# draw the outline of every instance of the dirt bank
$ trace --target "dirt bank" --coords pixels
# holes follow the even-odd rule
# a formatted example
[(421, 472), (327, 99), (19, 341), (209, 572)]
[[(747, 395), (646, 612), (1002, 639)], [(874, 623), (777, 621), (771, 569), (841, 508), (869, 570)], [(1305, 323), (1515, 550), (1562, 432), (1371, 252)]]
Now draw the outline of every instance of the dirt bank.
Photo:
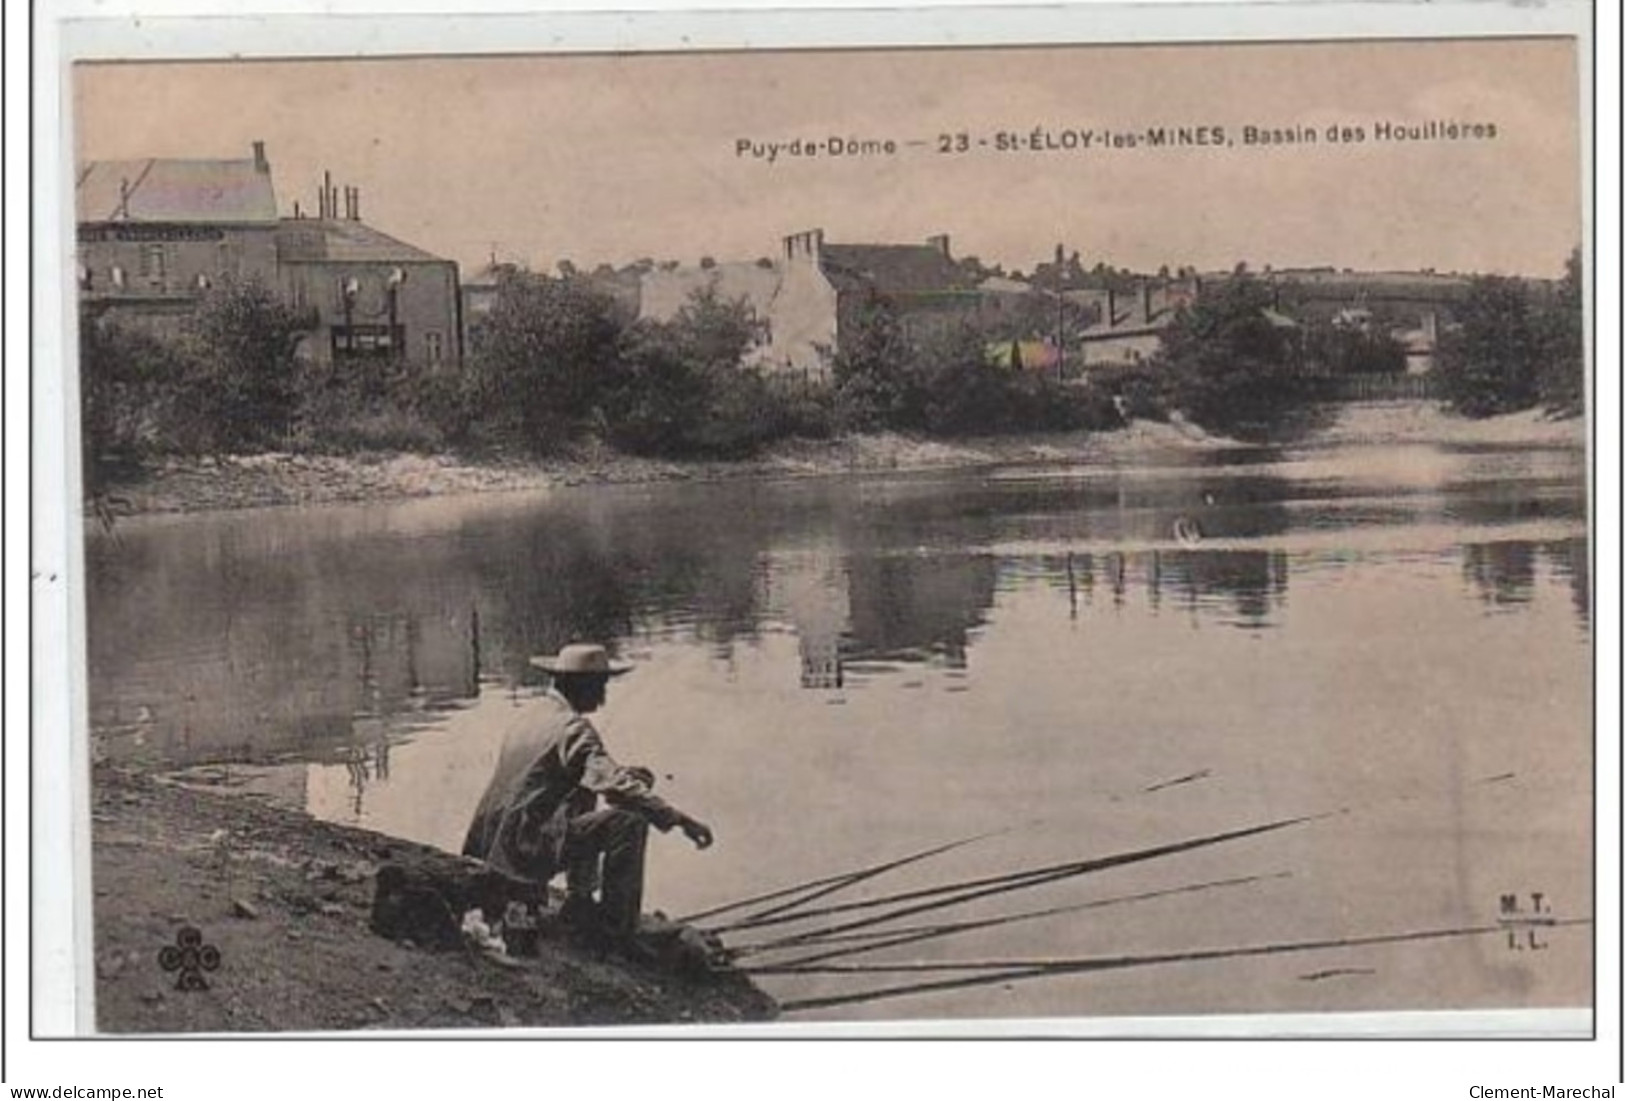
[(1584, 417), (1552, 417), (1537, 409), (1475, 420), (1449, 414), (1434, 402), (1376, 402), (1349, 404), (1340, 411), (1337, 419), (1307, 441), (1315, 445), (1339, 446), (1344, 445), (1436, 444), (1464, 446), (1584, 447), (1587, 429)]
[[(157, 1033), (722, 1023), (769, 1020), (775, 1004), (736, 973), (685, 975), (553, 937), (543, 941), (539, 958), (520, 961), (469, 951), (433, 952), (386, 941), (368, 929), (375, 869), (382, 860), (401, 859), (417, 846), (377, 834), (336, 826), (241, 798), (183, 789), (134, 773), (100, 766), (93, 777), (93, 872), (97, 1025), (100, 1031)], [(204, 973), (207, 990), (177, 990), (176, 975), (161, 968), (158, 955), (186, 925), (194, 927), (219, 954), (218, 968)]]
[[(681, 462), (635, 458), (600, 449), (585, 449), (571, 457), (545, 460), (387, 454), (328, 456), (279, 453), (161, 461), (129, 474), (109, 491), (103, 516), (363, 501), (598, 484), (950, 469), (1029, 463), (1114, 463), (1171, 451), (1218, 450), (1242, 446), (1187, 424), (1138, 421), (1116, 431), (993, 438), (946, 442), (887, 433), (846, 437), (827, 441), (788, 441), (752, 460)], [(1404, 444), (1583, 446), (1584, 419), (1553, 420), (1533, 411), (1477, 421), (1451, 416), (1430, 402), (1350, 404), (1332, 422), (1299, 445)]]

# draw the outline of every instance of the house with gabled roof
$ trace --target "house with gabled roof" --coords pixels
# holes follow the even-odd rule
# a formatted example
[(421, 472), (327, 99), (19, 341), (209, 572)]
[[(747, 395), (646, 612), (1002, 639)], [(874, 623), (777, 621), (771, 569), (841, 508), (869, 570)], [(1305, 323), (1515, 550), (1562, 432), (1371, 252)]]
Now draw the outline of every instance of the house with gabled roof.
[(339, 189), (326, 177), (320, 184), (316, 216), (281, 217), (264, 142), (255, 141), (250, 159), (148, 158), (86, 162), (77, 170), (75, 192), (80, 301), (105, 316), (162, 333), (176, 330), (210, 288), (230, 281), (257, 280), (304, 314), (311, 327), (299, 350), (308, 361), (333, 364), (394, 359), (430, 368), (461, 363), (462, 334), (457, 266), (361, 222), (359, 188)]
[(281, 219), (277, 235), (279, 282), (284, 297), (294, 308), (310, 312), (315, 325), (300, 347), (301, 355), (309, 361), (337, 368), (398, 360), (429, 369), (456, 367), (462, 362), (463, 341), (458, 265), (389, 235), (360, 221), (360, 189), (346, 188), (342, 214), (332, 193), (319, 205), (317, 218), (299, 216)]
[(150, 159), (87, 161), (77, 170), (75, 191), (78, 283), (81, 299), (121, 318), (164, 328), (190, 312), (200, 294), (222, 279), (257, 278), (269, 286), (276, 283), (278, 212), (270, 165), (262, 142), (255, 142), (251, 159)]
[(747, 363), (769, 371), (795, 372), (813, 382), (827, 379), (831, 363), (843, 337), (862, 323), (863, 314), (880, 304), (892, 310), (907, 334), (917, 337), (931, 329), (974, 314), (985, 297), (951, 258), (948, 236), (933, 237), (923, 244), (827, 244), (822, 229), (785, 236), (779, 257), (744, 263), (714, 263), (645, 273), (641, 287), (639, 317), (670, 321), (697, 290), (710, 289), (725, 299), (747, 301), (762, 324), (761, 340), (747, 355)]
[(972, 279), (953, 261), (948, 235), (933, 236), (922, 244), (843, 244), (826, 242), (822, 228), (784, 237), (781, 258), (776, 262), (783, 275), (770, 319), (773, 331), (772, 352), (788, 366), (819, 374), (827, 373), (831, 359), (845, 338), (860, 327), (866, 314), (879, 306), (891, 310), (908, 336), (918, 338), (976, 315), (982, 299)]

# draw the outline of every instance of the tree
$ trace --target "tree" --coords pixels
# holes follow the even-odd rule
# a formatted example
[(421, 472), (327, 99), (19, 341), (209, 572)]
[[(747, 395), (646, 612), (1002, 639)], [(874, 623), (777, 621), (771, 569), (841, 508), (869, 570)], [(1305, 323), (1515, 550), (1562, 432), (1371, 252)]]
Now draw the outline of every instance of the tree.
[(762, 325), (746, 298), (726, 299), (713, 286), (694, 290), (675, 317), (667, 322), (642, 322), (633, 328), (626, 344), (620, 392), (607, 421), (611, 437), (619, 446), (644, 454), (736, 456), (749, 453), (777, 431), (770, 398), (757, 375), (743, 367), (743, 359), (762, 334)]
[(1457, 411), (1473, 418), (1531, 408), (1538, 400), (1537, 367), (1544, 350), (1542, 327), (1532, 306), (1530, 290), (1521, 280), (1497, 276), (1475, 276), (1457, 313), (1457, 323), (1441, 334), (1436, 371), (1443, 398)]
[(842, 337), (832, 363), (832, 373), (835, 384), (837, 417), (843, 427), (861, 431), (888, 428), (917, 428), (918, 403), (908, 365), (913, 351), (891, 306), (878, 296), (870, 296), (844, 321)]
[(93, 494), (104, 486), (109, 470), (117, 463), (163, 446), (167, 399), (181, 388), (184, 367), (173, 347), (144, 332), (125, 328), (91, 310), (80, 310), (79, 347), (80, 427), (85, 491)]
[(1542, 317), (1542, 341), (1544, 348), (1538, 370), (1538, 382), (1542, 404), (1551, 412), (1563, 415), (1574, 415), (1585, 411), (1585, 352), (1586, 338), (1583, 295), (1583, 270), (1580, 249), (1574, 248), (1566, 262), (1564, 276), (1558, 283)]
[(206, 292), (186, 326), (185, 379), (174, 395), (183, 435), (192, 435), (197, 446), (228, 451), (276, 444), (286, 435), (297, 413), (302, 393), (295, 350), (310, 326), (310, 318), (288, 306), (257, 279), (226, 282)]
[(1310, 326), (1306, 338), (1306, 356), (1316, 367), (1332, 375), (1363, 374), (1402, 374), (1406, 367), (1406, 348), (1388, 332), (1379, 328), (1319, 323)]
[(483, 321), (474, 369), (478, 375), (478, 405), (499, 422), (497, 428), (515, 432), (526, 445), (543, 451), (558, 446), (590, 427), (603, 423), (606, 400), (621, 389), (623, 328), (613, 299), (584, 280), (551, 278), (528, 272), (518, 272), (500, 282), (492, 309)]
[(1242, 437), (1268, 435), (1281, 429), (1306, 400), (1292, 340), (1266, 312), (1273, 302), (1270, 290), (1238, 267), (1238, 272), (1177, 313), (1165, 331), (1155, 366), (1166, 378), (1168, 404), (1202, 427)]

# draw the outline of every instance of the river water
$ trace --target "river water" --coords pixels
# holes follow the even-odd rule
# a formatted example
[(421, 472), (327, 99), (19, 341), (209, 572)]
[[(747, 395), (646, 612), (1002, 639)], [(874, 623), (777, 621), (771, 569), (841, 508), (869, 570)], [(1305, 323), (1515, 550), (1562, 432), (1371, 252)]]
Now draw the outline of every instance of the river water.
[[(492, 731), (519, 700), (526, 657), (577, 639), (604, 639), (639, 668), (616, 682), (598, 724), (619, 759), (655, 768), (662, 794), (714, 826), (718, 844), (700, 854), (675, 834), (653, 839), (647, 905), (677, 915), (981, 834), (991, 835), (817, 900), (824, 906), (1057, 863), (1132, 853), (1305, 816), (1309, 820), (847, 930), (815, 947), (869, 948), (834, 962), (861, 966), (1092, 958), (1103, 965), (1079, 973), (994, 981), (795, 1011), (790, 1019), (990, 1018), (1590, 1006), (1592, 927), (1524, 924), (1525, 917), (1581, 922), (1591, 916), (1592, 729), (1584, 454), (1569, 448), (1349, 447), (1149, 456), (1117, 465), (577, 489), (362, 506), (139, 519), (87, 537), (89, 703), (94, 752), (110, 759), (183, 767), (327, 818), (456, 849), (495, 756)], [(762, 975), (767, 990), (789, 1003), (989, 974), (966, 970)], [(898, 910), (904, 902), (729, 934), (731, 945), (753, 944)], [(1038, 916), (885, 946), (872, 935), (1025, 913)], [(745, 958), (766, 965), (812, 954), (783, 945)]]

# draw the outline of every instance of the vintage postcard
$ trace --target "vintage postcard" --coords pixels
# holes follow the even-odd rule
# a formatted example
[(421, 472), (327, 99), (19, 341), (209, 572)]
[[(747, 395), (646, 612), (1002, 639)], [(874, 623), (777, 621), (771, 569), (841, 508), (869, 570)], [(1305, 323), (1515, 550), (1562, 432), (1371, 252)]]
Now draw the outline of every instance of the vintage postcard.
[(114, 1034), (757, 1026), (938, 1026), (958, 1035), (1226, 1033), (1590, 1035), (1595, 996), (1593, 613), (1587, 453), (1587, 43), (1547, 21), (1528, 34), (989, 41), (287, 56), (78, 57), (67, 72), (62, 203), (82, 511), (83, 783), (88, 789), (88, 1031)]

